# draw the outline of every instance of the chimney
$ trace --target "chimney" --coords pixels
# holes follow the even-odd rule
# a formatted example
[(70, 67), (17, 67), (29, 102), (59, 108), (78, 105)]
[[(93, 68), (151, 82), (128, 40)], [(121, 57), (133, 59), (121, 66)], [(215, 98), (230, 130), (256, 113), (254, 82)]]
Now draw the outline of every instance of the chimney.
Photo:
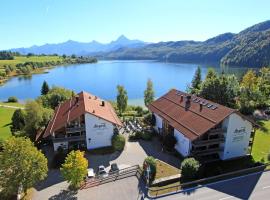
[(104, 107), (105, 105), (105, 101), (102, 100), (101, 105), (102, 106)]
[(183, 101), (184, 96), (182, 95), (181, 94), (180, 101), (180, 102), (184, 102)]
[(79, 96), (74, 97), (76, 98), (76, 102), (77, 104), (79, 100)]
[(186, 96), (185, 109), (188, 110), (189, 109), (191, 102), (191, 96), (189, 95)]
[(203, 107), (203, 105), (201, 101), (199, 105), (200, 105), (200, 113), (202, 111)]

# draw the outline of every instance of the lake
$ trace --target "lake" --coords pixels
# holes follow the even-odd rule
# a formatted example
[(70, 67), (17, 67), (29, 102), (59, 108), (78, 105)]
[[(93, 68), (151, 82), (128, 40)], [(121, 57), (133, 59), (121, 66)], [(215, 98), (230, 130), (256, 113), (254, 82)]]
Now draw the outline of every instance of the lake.
[[(49, 70), (48, 73), (40, 74), (36, 74), (29, 77), (14, 77), (0, 87), (0, 100), (2, 101), (7, 100), (8, 97), (15, 96), (21, 101), (35, 98), (40, 95), (41, 85), (45, 79), (51, 87), (53, 85), (71, 89), (77, 92), (84, 90), (107, 100), (115, 100), (117, 91), (115, 87), (119, 84), (124, 86), (127, 90), (129, 99), (131, 104), (143, 105), (143, 94), (146, 87), (146, 83), (149, 78), (153, 81), (156, 98), (167, 92), (169, 89), (174, 88), (181, 90), (185, 90), (192, 79), (198, 64), (163, 63), (152, 61), (100, 61), (95, 64), (78, 64), (66, 66), (59, 66)], [(239, 68), (226, 68), (226, 72), (239, 74), (244, 72), (247, 69)], [(202, 70), (202, 77), (204, 77), (207, 71), (208, 65), (200, 65)], [(217, 71), (221, 71), (221, 68), (216, 67)]]

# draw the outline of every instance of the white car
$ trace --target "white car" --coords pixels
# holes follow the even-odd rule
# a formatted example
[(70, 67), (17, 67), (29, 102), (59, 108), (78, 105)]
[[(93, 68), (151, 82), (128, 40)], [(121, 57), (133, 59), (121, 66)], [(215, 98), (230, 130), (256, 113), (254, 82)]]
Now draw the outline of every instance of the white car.
[(107, 177), (108, 175), (109, 174), (105, 171), (105, 167), (102, 165), (101, 164), (98, 168), (98, 175), (102, 177)]
[(87, 177), (90, 178), (94, 178), (95, 177), (94, 170), (91, 168), (90, 167), (87, 171)]

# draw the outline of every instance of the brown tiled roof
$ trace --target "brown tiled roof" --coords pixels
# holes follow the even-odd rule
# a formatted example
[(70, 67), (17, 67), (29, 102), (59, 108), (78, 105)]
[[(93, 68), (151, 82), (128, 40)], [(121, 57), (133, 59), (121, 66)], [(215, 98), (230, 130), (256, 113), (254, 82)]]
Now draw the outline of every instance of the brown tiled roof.
[[(212, 128), (213, 128), (226, 118), (228, 116), (236, 111), (236, 110), (220, 105), (196, 96), (191, 96), (190, 105), (188, 109), (185, 108), (186, 96), (189, 94), (173, 89), (166, 94), (155, 101), (149, 105), (149, 110), (157, 114), (162, 118), (168, 121), (170, 125), (182, 133), (191, 140), (195, 140), (202, 135)], [(200, 102), (209, 103), (200, 109)], [(214, 106), (206, 107), (210, 104)], [(183, 96), (183, 100), (181, 100), (181, 96)]]
[[(93, 95), (83, 91), (84, 92), (81, 92), (76, 96), (62, 103), (58, 106), (55, 109), (54, 115), (47, 127), (43, 136), (44, 138), (50, 135), (55, 131), (63, 127), (69, 122), (74, 120), (80, 116), (86, 113), (96, 116), (114, 124), (120, 126), (122, 126), (120, 119), (119, 119), (110, 103), (103, 100)], [(102, 106), (102, 101), (104, 101), (104, 106)]]

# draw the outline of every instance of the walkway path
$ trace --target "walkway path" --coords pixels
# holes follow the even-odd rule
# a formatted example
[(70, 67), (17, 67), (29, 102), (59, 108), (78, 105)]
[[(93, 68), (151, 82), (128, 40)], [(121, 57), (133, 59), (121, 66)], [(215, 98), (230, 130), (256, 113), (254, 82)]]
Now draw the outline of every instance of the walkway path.
[(0, 104), (0, 107), (10, 108), (17, 109), (26, 109), (24, 107), (20, 107), (14, 106), (4, 105)]

